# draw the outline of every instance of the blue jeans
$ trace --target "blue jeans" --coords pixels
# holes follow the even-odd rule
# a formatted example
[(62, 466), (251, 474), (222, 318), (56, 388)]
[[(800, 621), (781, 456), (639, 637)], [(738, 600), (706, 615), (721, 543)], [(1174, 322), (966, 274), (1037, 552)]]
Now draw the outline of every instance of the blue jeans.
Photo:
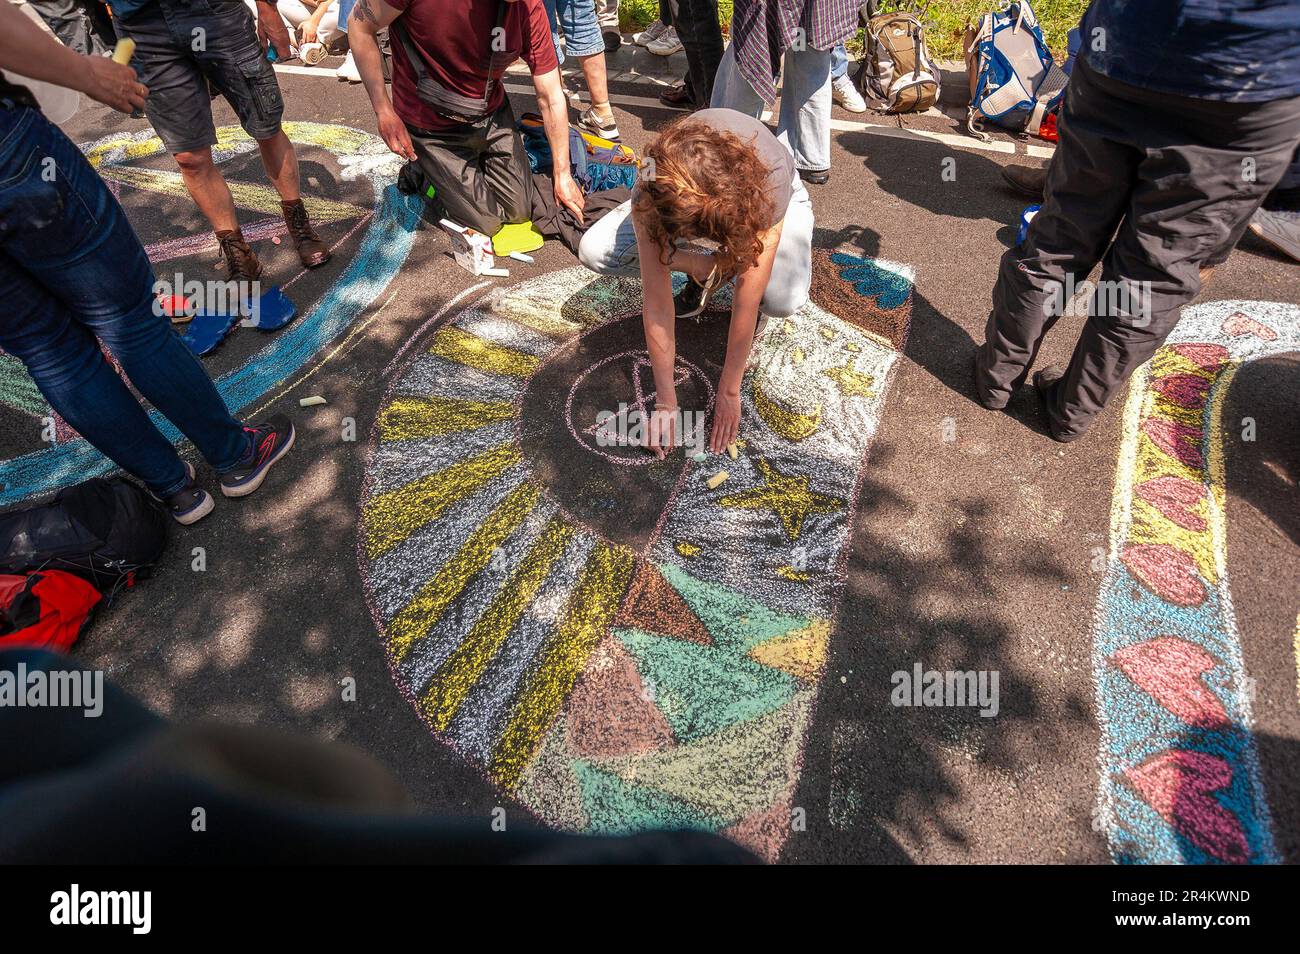
[(338, 0), (339, 5), (338, 12), (338, 29), (345, 33), (348, 31), (348, 22), (352, 9), (359, 0)]
[(849, 61), (846, 49), (844, 44), (837, 44), (831, 52), (831, 79), (833, 81), (846, 74), (849, 67)]
[[(604, 51), (604, 42), (595, 7), (595, 0), (543, 0), (551, 26), (555, 47), (560, 63), (564, 64), (566, 53), (580, 59)], [(562, 30), (565, 41), (565, 48), (561, 49), (560, 40)]]
[(120, 205), (75, 145), (35, 108), (0, 106), (0, 302), (0, 347), (21, 360), (51, 407), (90, 443), (162, 497), (182, 489), (188, 477), (175, 449), (156, 427), (101, 351), (100, 341), (113, 353), (138, 391), (185, 434), (218, 472), (236, 467), (250, 446), (242, 424), (230, 415), (206, 371), (154, 307), (154, 272)]

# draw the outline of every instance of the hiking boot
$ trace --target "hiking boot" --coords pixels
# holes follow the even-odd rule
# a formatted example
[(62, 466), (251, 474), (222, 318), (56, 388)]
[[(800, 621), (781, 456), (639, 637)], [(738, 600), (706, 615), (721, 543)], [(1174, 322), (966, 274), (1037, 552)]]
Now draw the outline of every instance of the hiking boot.
[(187, 482), (180, 490), (164, 498), (150, 491), (150, 496), (164, 506), (177, 523), (186, 526), (194, 524), (210, 513), (215, 507), (214, 499), (209, 493), (195, 485), (195, 470), (192, 464), (185, 462)]
[(329, 250), (312, 228), (305, 205), (301, 199), (290, 201), (281, 201), (282, 213), (291, 238), (294, 243), (303, 266), (307, 268), (315, 268), (328, 262), (331, 256)]
[(616, 141), (620, 138), (619, 130), (613, 117), (612, 111), (608, 120), (603, 119), (601, 115), (593, 106), (580, 112), (577, 124), (579, 128), (607, 140)]
[(705, 311), (712, 296), (723, 283), (722, 276), (715, 267), (703, 286), (689, 276), (684, 287), (674, 298), (674, 313), (677, 318), (696, 318)]
[(684, 81), (666, 89), (659, 96), (659, 100), (663, 105), (678, 109), (694, 110), (695, 106), (694, 99)]
[(269, 469), (294, 445), (295, 431), (291, 422), (283, 415), (277, 414), (260, 424), (244, 428), (250, 439), (250, 446), (245, 459), (234, 468), (222, 474), (220, 480), (222, 494), (228, 497), (241, 497), (252, 493), (260, 487)]
[(1248, 228), (1253, 234), (1279, 251), (1300, 262), (1300, 212), (1292, 212), (1259, 208), (1253, 215)]
[(254, 251), (244, 239), (241, 229), (217, 231), (216, 236), (219, 243), (221, 256), (225, 263), (230, 280), (238, 282), (252, 282), (261, 278), (262, 267)]
[(867, 110), (865, 101), (846, 72), (832, 81), (832, 100), (848, 111), (855, 113), (863, 113)]
[(1003, 179), (1012, 189), (1025, 196), (1041, 202), (1044, 196), (1046, 176), (1046, 168), (1037, 168), (1022, 166), (1007, 166), (1002, 168), (1001, 173)]
[(825, 184), (829, 181), (830, 175), (830, 169), (818, 170), (814, 170), (798, 169), (797, 171), (801, 180), (810, 184), (819, 185)]

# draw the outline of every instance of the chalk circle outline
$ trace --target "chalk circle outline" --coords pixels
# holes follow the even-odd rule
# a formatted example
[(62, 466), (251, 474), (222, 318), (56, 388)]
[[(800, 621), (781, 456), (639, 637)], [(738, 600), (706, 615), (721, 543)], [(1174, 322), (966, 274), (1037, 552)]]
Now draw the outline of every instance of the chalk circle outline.
[[(213, 381), (233, 414), (259, 410), (278, 397), (267, 397), (315, 360), (316, 356), (346, 332), (399, 272), (412, 247), (419, 214), (418, 198), (401, 196), (393, 182), (400, 163), (377, 135), (347, 125), (288, 121), (282, 126), (294, 145), (321, 148), (336, 156), (342, 180), (363, 179), (370, 184), (373, 204), (355, 253), (334, 282), (308, 310), (241, 363)], [(16, 503), (84, 479), (117, 471), (116, 465), (79, 437), (0, 461), (0, 506)], [(132, 133), (114, 133), (78, 146), (94, 168), (131, 168), (130, 163), (161, 154), (165, 147), (151, 127)], [(255, 150), (257, 145), (238, 125), (217, 128), (218, 143), (212, 149), (218, 165)], [(177, 429), (153, 408), (149, 417), (169, 441), (178, 446), (185, 441)], [(304, 195), (309, 205), (317, 198)]]
[[(658, 462), (654, 456), (643, 451), (635, 456), (624, 457), (611, 453), (584, 441), (573, 418), (573, 406), (577, 392), (587, 377), (609, 364), (631, 356), (634, 363), (642, 357), (649, 358), (649, 352), (644, 349), (635, 349), (608, 356), (588, 367), (576, 377), (567, 397), (565, 407), (565, 423), (571, 435), (583, 449), (612, 463), (625, 466), (643, 466)], [(699, 439), (716, 401), (716, 392), (709, 378), (697, 365), (678, 355), (675, 362), (675, 366), (684, 366), (704, 387), (708, 396), (705, 409), (699, 415), (699, 422), (694, 430), (695, 440), (688, 440), (683, 434), (680, 446), (699, 446)]]
[[(527, 458), (521, 428), (522, 397), (537, 374), (581, 337), (641, 310), (638, 286), (574, 267), (495, 290), (433, 323), (407, 362), (394, 371), (370, 434), (357, 537), (358, 574), (396, 686), (434, 737), (537, 817), (561, 829), (600, 833), (662, 826), (718, 830), (774, 860), (789, 836), (791, 806), (843, 588), (840, 578), (872, 441), (900, 352), (881, 337), (810, 302), (796, 314), (769, 327), (741, 393), (748, 447), (727, 464), (731, 481), (720, 492), (706, 486), (715, 468), (684, 461), (682, 478), (650, 542), (637, 552), (617, 544), (566, 511)], [(766, 513), (752, 506), (767, 481), (784, 481), (809, 509), (798, 549), (808, 548), (808, 573), (791, 571), (786, 511)], [(819, 432), (785, 437), (762, 417), (798, 399), (793, 380), (825, 411)], [(846, 361), (877, 383), (868, 394), (841, 388)], [(715, 750), (727, 753), (709, 772), (690, 770), (688, 763)], [(750, 379), (765, 374), (763, 411), (756, 410)], [(655, 620), (645, 615), (656, 599), (679, 613)], [(756, 526), (778, 542), (750, 553)], [(753, 572), (735, 578), (737, 540)], [(630, 743), (632, 764), (614, 756)]]

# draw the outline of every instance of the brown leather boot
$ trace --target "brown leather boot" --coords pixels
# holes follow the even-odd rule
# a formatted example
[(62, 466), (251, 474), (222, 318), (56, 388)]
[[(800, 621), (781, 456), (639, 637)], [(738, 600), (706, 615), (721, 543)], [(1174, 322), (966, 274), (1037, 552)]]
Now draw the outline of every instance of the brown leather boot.
[(1022, 166), (1007, 166), (1000, 171), (1005, 182), (1018, 192), (1027, 197), (1042, 201), (1044, 195), (1046, 175), (1046, 168), (1037, 168)]
[(222, 230), (215, 233), (219, 243), (221, 255), (225, 262), (229, 276), (232, 281), (257, 281), (262, 273), (262, 267), (255, 253), (249, 244), (245, 241), (241, 229)]
[(291, 202), (281, 201), (283, 215), (290, 235), (296, 247), (303, 266), (309, 268), (317, 267), (328, 262), (331, 256), (327, 247), (312, 227), (303, 201), (299, 199)]

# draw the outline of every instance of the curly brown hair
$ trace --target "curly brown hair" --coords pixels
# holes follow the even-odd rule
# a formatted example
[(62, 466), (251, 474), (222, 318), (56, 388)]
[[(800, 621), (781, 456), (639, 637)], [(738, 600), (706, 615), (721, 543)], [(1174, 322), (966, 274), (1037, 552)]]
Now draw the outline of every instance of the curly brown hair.
[(770, 171), (751, 144), (731, 132), (716, 129), (689, 116), (675, 121), (661, 132), (646, 151), (634, 209), (646, 232), (660, 246), (660, 262), (670, 264), (675, 241), (706, 239), (718, 245), (717, 266), (724, 276), (731, 277), (755, 265), (763, 249), (762, 235), (775, 223), (774, 204), (766, 188)]

